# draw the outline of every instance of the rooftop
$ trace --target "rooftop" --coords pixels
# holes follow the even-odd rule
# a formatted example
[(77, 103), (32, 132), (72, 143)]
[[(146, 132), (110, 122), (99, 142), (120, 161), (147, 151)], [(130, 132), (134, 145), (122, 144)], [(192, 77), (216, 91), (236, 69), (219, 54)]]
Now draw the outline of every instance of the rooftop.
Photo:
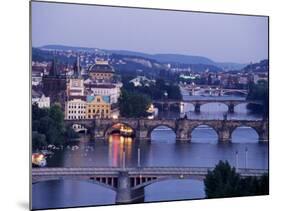
[(94, 64), (89, 67), (89, 71), (92, 72), (97, 72), (114, 73), (114, 71), (113, 67), (108, 64), (101, 64), (97, 63), (95, 64)]

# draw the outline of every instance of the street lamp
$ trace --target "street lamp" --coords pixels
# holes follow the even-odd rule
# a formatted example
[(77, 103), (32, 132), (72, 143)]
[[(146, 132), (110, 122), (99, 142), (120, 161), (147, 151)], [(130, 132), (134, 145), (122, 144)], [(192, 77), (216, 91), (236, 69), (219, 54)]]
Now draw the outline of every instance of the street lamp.
[(162, 105), (162, 110), (164, 116), (164, 102), (167, 98), (168, 94), (167, 91), (164, 91), (163, 96), (164, 94), (164, 99)]
[(123, 165), (122, 163), (123, 166), (124, 171), (126, 167), (126, 152), (124, 148), (123, 153)]
[(238, 151), (237, 149), (235, 153), (236, 161), (236, 169), (238, 172)]
[(248, 149), (246, 146), (245, 151), (245, 169), (249, 168), (248, 167)]
[(138, 166), (140, 169), (140, 148), (138, 146)]

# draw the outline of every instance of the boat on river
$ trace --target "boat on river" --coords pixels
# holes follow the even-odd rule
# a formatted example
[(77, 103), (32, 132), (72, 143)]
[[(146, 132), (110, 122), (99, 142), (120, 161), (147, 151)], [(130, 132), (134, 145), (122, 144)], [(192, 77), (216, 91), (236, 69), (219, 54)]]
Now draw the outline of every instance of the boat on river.
[(32, 166), (43, 167), (47, 165), (47, 163), (45, 155), (42, 153), (33, 153), (32, 156)]

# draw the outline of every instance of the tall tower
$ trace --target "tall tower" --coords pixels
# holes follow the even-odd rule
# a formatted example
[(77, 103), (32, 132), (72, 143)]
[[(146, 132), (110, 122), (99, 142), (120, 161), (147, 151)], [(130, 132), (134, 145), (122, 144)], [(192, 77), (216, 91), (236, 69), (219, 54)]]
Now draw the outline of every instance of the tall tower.
[(54, 55), (53, 59), (49, 73), (49, 76), (57, 76), (58, 75), (56, 60), (55, 56)]
[(81, 77), (80, 62), (80, 58), (78, 53), (77, 58), (77, 59), (75, 63), (74, 64), (74, 69), (73, 78), (80, 78)]

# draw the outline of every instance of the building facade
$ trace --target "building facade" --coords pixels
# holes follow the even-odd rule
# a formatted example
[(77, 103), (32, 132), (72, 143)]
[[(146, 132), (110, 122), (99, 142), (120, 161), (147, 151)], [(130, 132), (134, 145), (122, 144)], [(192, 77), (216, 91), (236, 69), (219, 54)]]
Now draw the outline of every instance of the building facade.
[(100, 61), (96, 60), (95, 64), (91, 65), (89, 68), (89, 75), (91, 80), (95, 83), (108, 83), (112, 82), (113, 76), (115, 71), (114, 71), (113, 67), (109, 65), (108, 61)]
[(86, 104), (85, 97), (76, 98), (78, 97), (74, 98), (70, 98), (67, 102), (66, 100), (65, 107), (65, 119), (85, 119), (86, 117)]
[(90, 95), (97, 96), (109, 96), (110, 100), (110, 103), (113, 104), (118, 102), (118, 99), (120, 95), (120, 88), (113, 84), (92, 84), (88, 86), (88, 87), (90, 91)]
[(87, 119), (100, 118), (110, 118), (111, 116), (111, 112), (110, 97), (108, 96), (87, 96), (86, 101), (86, 117)]
[(41, 94), (33, 90), (32, 91), (32, 104), (37, 104), (39, 108), (49, 108), (50, 106), (50, 97), (47, 97), (43, 94)]
[(68, 84), (67, 89), (68, 96), (83, 96), (85, 95), (84, 84), (84, 80), (82, 79), (70, 79)]

